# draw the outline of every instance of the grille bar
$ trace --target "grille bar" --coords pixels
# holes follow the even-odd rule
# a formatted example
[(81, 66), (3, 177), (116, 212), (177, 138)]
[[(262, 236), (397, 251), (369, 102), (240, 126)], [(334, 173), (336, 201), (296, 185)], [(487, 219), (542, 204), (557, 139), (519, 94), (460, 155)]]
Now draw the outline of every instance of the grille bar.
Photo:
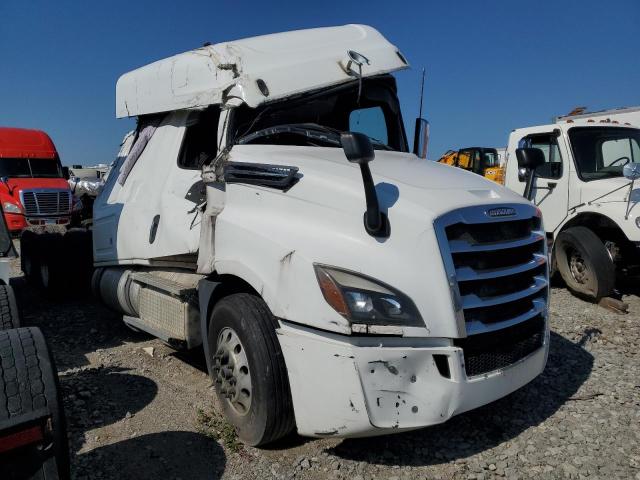
[(546, 308), (546, 303), (539, 299), (532, 300), (533, 307), (525, 313), (506, 320), (489, 323), (485, 323), (481, 321), (475, 320), (467, 321), (466, 326), (468, 335), (470, 336), (494, 331), (503, 329), (517, 324), (544, 313)]
[(473, 243), (463, 240), (454, 240), (448, 243), (451, 253), (479, 252), (480, 251), (491, 251), (519, 247), (535, 243), (545, 239), (544, 233), (537, 231), (531, 233), (528, 237), (521, 239), (504, 242), (494, 242), (486, 244)]
[(467, 281), (491, 279), (507, 276), (528, 271), (544, 265), (547, 259), (541, 254), (534, 254), (534, 258), (528, 262), (516, 265), (512, 267), (481, 270), (477, 270), (468, 266), (460, 267), (456, 269), (456, 277), (458, 281)]
[(466, 295), (462, 297), (463, 307), (465, 309), (492, 306), (507, 303), (527, 297), (539, 291), (547, 286), (547, 280), (543, 277), (533, 277), (534, 282), (527, 289), (504, 295), (485, 298), (480, 297), (479, 295), (473, 294)]

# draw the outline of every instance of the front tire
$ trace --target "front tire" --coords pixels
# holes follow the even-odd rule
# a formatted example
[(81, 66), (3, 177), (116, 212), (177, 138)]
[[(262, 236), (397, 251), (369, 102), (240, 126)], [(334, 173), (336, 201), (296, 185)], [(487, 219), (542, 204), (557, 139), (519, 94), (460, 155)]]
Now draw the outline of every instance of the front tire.
[(585, 227), (578, 226), (569, 228), (558, 235), (554, 248), (557, 267), (564, 281), (572, 292), (580, 296), (596, 301), (611, 294), (615, 286), (615, 266), (603, 242), (597, 237), (593, 231)]
[(293, 409), (286, 367), (276, 332), (277, 322), (262, 299), (251, 294), (241, 293), (222, 298), (213, 308), (207, 340), (212, 361), (216, 394), (226, 418), (236, 429), (239, 438), (247, 445), (260, 446), (273, 442), (289, 434), (294, 428)]

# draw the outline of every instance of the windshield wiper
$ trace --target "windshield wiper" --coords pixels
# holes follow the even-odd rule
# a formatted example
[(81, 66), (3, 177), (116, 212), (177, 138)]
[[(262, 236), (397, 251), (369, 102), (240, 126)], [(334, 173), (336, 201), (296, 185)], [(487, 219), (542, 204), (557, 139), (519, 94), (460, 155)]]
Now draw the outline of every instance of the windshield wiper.
[(340, 146), (340, 132), (336, 129), (313, 123), (293, 123), (291, 124), (283, 124), (265, 128), (239, 138), (236, 142), (238, 144), (246, 144), (258, 138), (285, 133), (303, 136), (313, 139)]

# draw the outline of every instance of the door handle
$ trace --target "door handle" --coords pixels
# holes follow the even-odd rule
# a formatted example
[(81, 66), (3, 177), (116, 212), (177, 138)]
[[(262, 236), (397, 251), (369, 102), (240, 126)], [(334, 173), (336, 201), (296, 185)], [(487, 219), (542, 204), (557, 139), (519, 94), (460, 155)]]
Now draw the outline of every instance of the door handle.
[(154, 243), (159, 223), (160, 217), (160, 215), (155, 215), (152, 221), (152, 222), (150, 229), (149, 238), (149, 243), (152, 244)]

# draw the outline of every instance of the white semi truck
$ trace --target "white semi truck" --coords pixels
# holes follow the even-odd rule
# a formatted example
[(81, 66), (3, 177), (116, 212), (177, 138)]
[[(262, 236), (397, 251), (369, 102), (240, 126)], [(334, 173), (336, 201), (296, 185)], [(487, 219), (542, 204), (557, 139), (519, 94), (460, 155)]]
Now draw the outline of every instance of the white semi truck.
[(605, 116), (597, 119), (584, 115), (562, 117), (552, 124), (516, 129), (510, 134), (505, 179), (505, 186), (530, 198), (543, 213), (546, 231), (552, 254), (552, 271), (558, 270), (569, 289), (579, 295), (597, 301), (614, 293), (617, 279), (620, 275), (637, 273), (640, 262), (640, 190), (636, 181), (640, 175), (640, 130), (628, 123)]
[(94, 206), (93, 249), (95, 272), (92, 285), (104, 302), (123, 313), (124, 321), (133, 328), (149, 332), (177, 348), (204, 347), (207, 367), (224, 413), (245, 443), (262, 446), (295, 430), (309, 437), (376, 435), (429, 426), (495, 400), (525, 385), (544, 370), (549, 345), (546, 244), (540, 211), (519, 195), (473, 174), (426, 161), (425, 122), (418, 120), (414, 153), (409, 150), (392, 72), (409, 67), (404, 55), (375, 30), (361, 24), (275, 34), (206, 46), (153, 63), (121, 76), (116, 87), (116, 116), (138, 118), (137, 130), (125, 138), (117, 162)]

